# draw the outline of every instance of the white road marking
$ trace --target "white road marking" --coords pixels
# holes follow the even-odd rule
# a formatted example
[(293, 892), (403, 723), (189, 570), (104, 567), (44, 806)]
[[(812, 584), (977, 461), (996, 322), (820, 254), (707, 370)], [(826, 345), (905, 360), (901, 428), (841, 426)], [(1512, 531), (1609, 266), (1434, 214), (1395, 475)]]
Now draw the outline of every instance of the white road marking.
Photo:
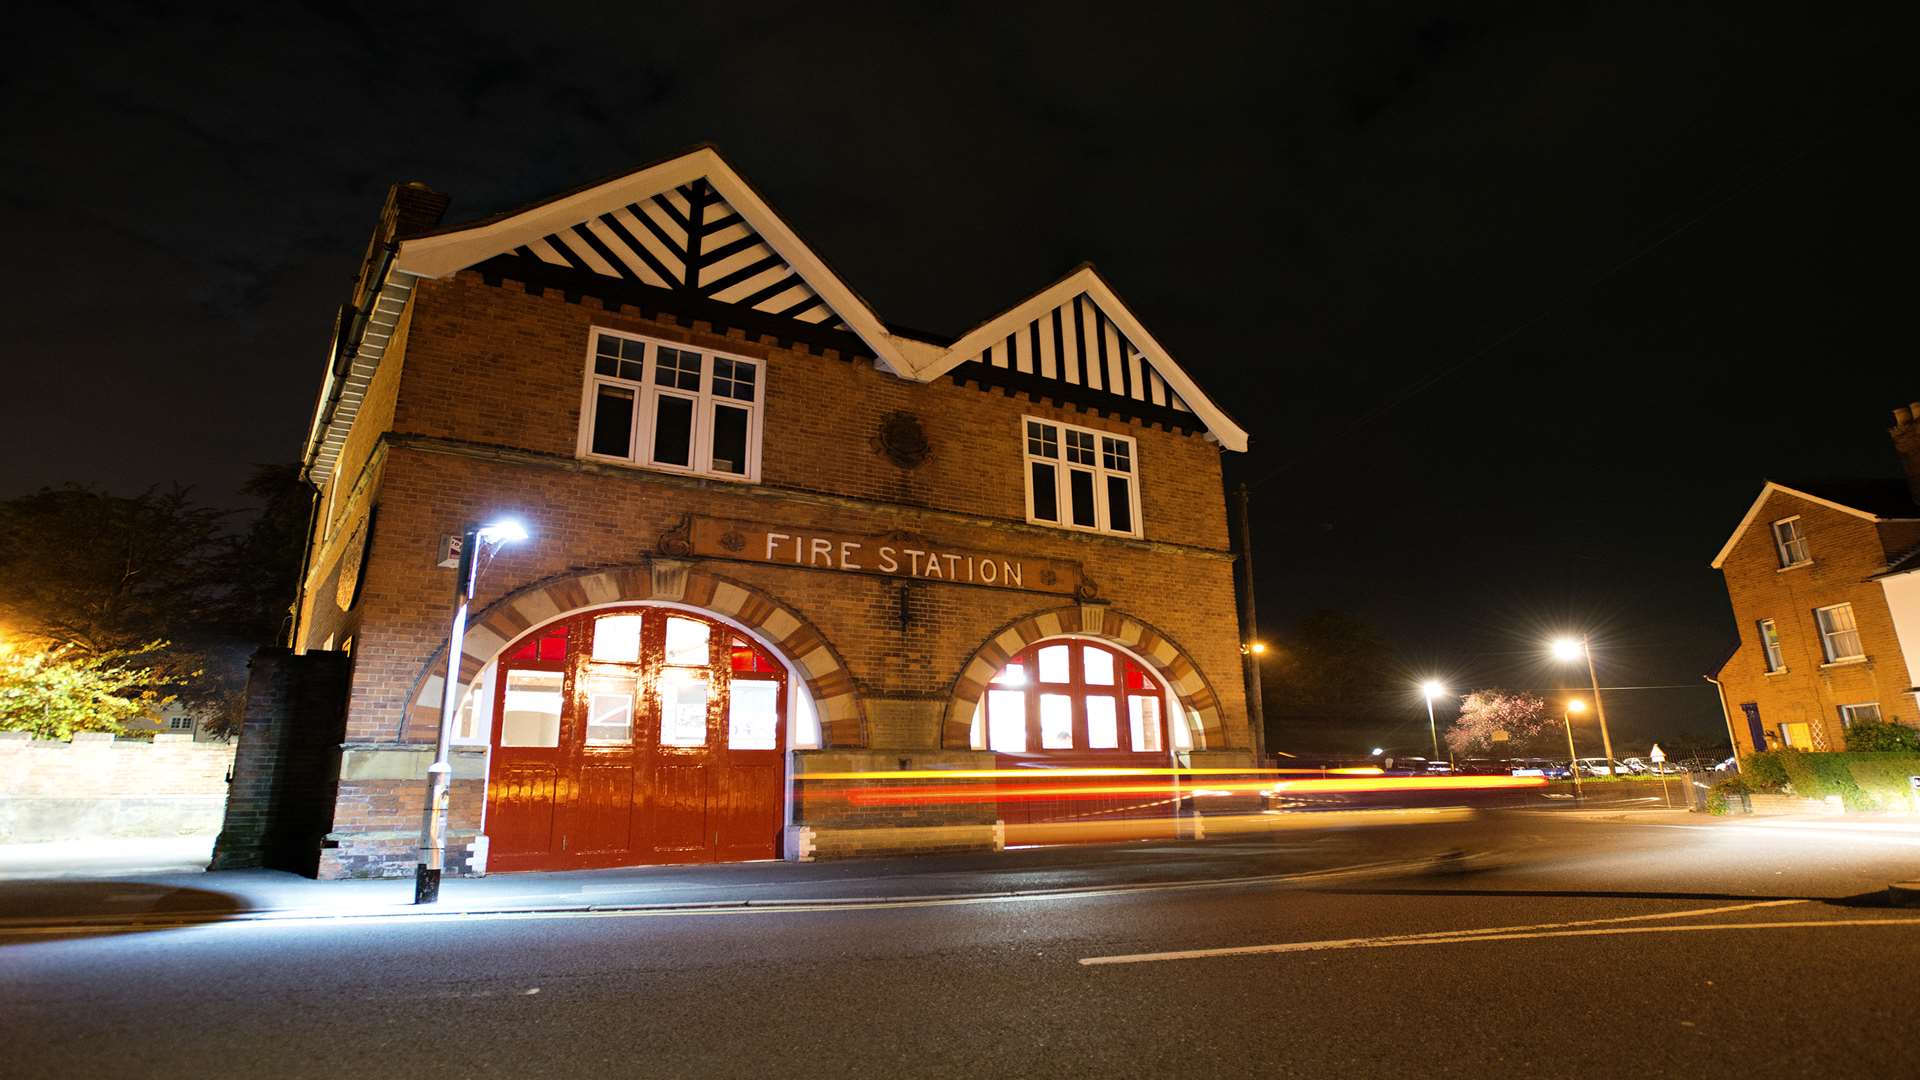
[(1228, 947), (1084, 958), (1079, 961), (1083, 965), (1130, 963), (1356, 948), (1388, 947), (1394, 945), (1481, 939), (1497, 940), (1517, 936), (1549, 936), (1548, 932), (1628, 922), (1677, 919), (1807, 903), (1806, 899), (1794, 898), (1670, 912), (1511, 926), (1476, 928), (1316, 941)]

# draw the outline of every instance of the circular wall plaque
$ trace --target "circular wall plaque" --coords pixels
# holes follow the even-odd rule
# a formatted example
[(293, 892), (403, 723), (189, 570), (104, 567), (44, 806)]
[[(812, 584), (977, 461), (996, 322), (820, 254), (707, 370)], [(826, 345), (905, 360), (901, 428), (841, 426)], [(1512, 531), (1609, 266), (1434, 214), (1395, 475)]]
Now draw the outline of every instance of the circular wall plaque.
[(918, 416), (910, 412), (899, 411), (890, 413), (881, 418), (875, 441), (878, 449), (896, 465), (906, 469), (916, 468), (931, 458), (932, 449), (923, 425)]

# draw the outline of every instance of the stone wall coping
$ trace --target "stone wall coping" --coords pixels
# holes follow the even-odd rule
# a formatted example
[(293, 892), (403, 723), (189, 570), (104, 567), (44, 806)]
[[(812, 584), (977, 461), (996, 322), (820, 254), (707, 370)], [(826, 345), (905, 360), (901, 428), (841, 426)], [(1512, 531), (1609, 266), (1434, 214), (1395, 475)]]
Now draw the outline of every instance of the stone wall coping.
[[(425, 780), (434, 756), (433, 746), (381, 744), (347, 744), (342, 747), (340, 774), (341, 781), (390, 780)], [(484, 779), (486, 774), (486, 754), (483, 747), (454, 747), (450, 753), (451, 779), (458, 780)]]

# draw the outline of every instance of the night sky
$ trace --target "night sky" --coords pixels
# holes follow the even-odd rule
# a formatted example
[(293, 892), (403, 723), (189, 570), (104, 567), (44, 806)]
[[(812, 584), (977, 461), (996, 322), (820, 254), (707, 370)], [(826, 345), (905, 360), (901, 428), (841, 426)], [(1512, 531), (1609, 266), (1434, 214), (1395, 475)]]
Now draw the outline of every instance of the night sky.
[[(998, 18), (980, 4), (879, 5), (407, 5), (39, 5), (13, 21), (14, 53), (0, 77), (0, 217), (7, 390), (0, 434), (0, 497), (71, 479), (128, 491), (178, 480), (225, 504), (251, 463), (295, 459), (309, 423), (331, 329), (390, 182), (417, 178), (453, 195), (452, 222), (530, 201), (711, 140), (888, 321), (956, 333), (1091, 259), (1191, 373), (1252, 432), (1252, 453), (1228, 458), (1229, 483), (1254, 482), (1262, 624), (1275, 629), (1320, 606), (1350, 610), (1380, 625), (1418, 676), (1438, 672), (1453, 685), (1547, 685), (1538, 640), (1559, 628), (1593, 628), (1608, 685), (1698, 684), (1735, 640), (1724, 591), (1708, 562), (1768, 476), (1899, 475), (1885, 432), (1891, 407), (1920, 397), (1911, 343), (1915, 81), (1894, 26), (1826, 4), (1663, 4), (1289, 4), (1256, 14), (1100, 4)], [(1673, 724), (1720, 725), (1710, 693), (1668, 694)]]

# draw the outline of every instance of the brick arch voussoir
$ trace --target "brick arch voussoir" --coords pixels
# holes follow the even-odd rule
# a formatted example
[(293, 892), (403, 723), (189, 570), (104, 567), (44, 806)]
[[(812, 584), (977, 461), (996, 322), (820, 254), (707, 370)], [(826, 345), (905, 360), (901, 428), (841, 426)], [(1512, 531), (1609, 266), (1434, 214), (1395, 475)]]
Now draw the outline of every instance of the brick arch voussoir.
[[(529, 584), (496, 599), (471, 617), (462, 644), (459, 686), (467, 687), (482, 669), (525, 632), (584, 608), (626, 603), (671, 602), (698, 609), (755, 632), (783, 655), (806, 683), (819, 710), (823, 744), (832, 747), (864, 747), (867, 727), (863, 703), (843, 657), (808, 618), (756, 587), (679, 560), (655, 559), (633, 565), (569, 570)], [(399, 739), (432, 738), (437, 728), (446, 667), (446, 647), (442, 644), (413, 681)]]
[(1197, 663), (1171, 638), (1140, 619), (1106, 605), (1080, 603), (1034, 612), (1012, 621), (995, 630), (961, 668), (952, 685), (942, 726), (942, 746), (951, 750), (970, 747), (973, 715), (989, 681), (1011, 657), (1035, 642), (1067, 635), (1111, 642), (1147, 660), (1187, 707), (1199, 716), (1199, 744), (1206, 749), (1227, 745), (1218, 696)]

